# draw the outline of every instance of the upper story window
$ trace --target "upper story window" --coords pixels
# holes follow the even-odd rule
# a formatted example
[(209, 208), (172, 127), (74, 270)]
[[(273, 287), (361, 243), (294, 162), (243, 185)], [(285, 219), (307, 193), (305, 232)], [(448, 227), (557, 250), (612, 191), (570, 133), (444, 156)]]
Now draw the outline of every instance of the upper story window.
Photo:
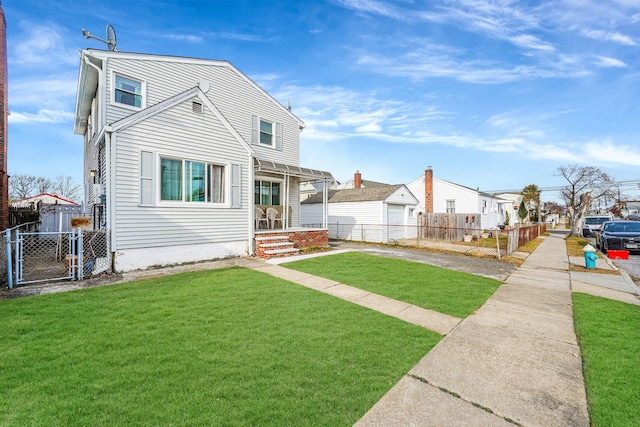
[(117, 103), (126, 105), (137, 108), (143, 108), (143, 95), (144, 83), (141, 81), (122, 76), (123, 75), (114, 74), (114, 102)]
[(260, 144), (271, 146), (273, 145), (273, 123), (264, 120), (260, 120)]
[(271, 148), (282, 151), (283, 147), (283, 124), (279, 122), (276, 122), (263, 119), (255, 115), (252, 115), (251, 144)]

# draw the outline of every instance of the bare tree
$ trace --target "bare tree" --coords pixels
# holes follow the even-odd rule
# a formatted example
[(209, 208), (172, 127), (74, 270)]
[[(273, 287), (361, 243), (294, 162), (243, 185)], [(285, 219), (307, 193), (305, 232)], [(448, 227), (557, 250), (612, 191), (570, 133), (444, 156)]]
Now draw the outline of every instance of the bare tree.
[(545, 209), (548, 213), (557, 214), (562, 214), (564, 210), (561, 205), (553, 201), (548, 201), (550, 202), (545, 202)]
[(81, 186), (75, 183), (71, 176), (58, 175), (55, 179), (52, 184), (52, 189), (56, 194), (67, 198), (72, 200), (76, 200), (79, 198), (81, 190)]
[(37, 194), (41, 194), (50, 192), (53, 186), (53, 185), (52, 181), (48, 178), (41, 177), (37, 177), (35, 182), (36, 188), (36, 192)]
[(37, 185), (36, 186), (37, 178), (32, 175), (19, 174), (17, 175), (11, 175), (9, 179), (9, 189), (10, 199), (17, 200), (26, 198), (34, 195)]
[(563, 177), (568, 183), (561, 191), (562, 197), (566, 204), (569, 217), (571, 221), (571, 236), (581, 236), (585, 213), (590, 209), (592, 203), (597, 200), (603, 200), (606, 202), (610, 200), (615, 200), (617, 193), (617, 186), (614, 180), (607, 174), (598, 168), (588, 166), (582, 167), (575, 165), (562, 166), (556, 170), (556, 175)]

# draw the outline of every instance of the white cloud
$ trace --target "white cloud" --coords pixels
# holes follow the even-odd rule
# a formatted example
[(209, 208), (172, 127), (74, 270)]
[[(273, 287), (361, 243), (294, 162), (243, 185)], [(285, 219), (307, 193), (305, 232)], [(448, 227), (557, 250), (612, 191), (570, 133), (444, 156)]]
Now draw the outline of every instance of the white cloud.
[(13, 124), (22, 123), (46, 123), (50, 124), (59, 123), (68, 123), (73, 120), (74, 114), (67, 111), (59, 111), (43, 109), (36, 113), (18, 112), (11, 112), (9, 116), (9, 122)]
[(598, 60), (597, 65), (604, 68), (623, 68), (628, 66), (624, 63), (624, 62), (614, 58), (599, 56), (597, 56)]
[(554, 52), (556, 49), (549, 43), (541, 41), (538, 37), (531, 35), (525, 34), (510, 37), (509, 39), (514, 45), (525, 48), (530, 49), (548, 52)]
[(195, 35), (181, 34), (168, 34), (164, 37), (174, 40), (181, 41), (185, 41), (193, 43), (200, 43), (204, 40), (202, 36)]
[(28, 79), (12, 80), (9, 89), (9, 104), (11, 109), (16, 109), (16, 106), (27, 107), (31, 107), (30, 109), (46, 108), (60, 110), (67, 108), (72, 104), (75, 99), (77, 84), (75, 79), (70, 79), (64, 80), (47, 76), (32, 76)]
[(611, 164), (622, 164), (636, 166), (640, 166), (640, 152), (638, 148), (625, 145), (616, 145), (610, 140), (604, 140), (600, 141), (591, 141), (583, 145), (583, 155), (588, 158), (601, 163), (603, 162)]
[(396, 8), (382, 1), (368, 0), (333, 0), (337, 3), (344, 7), (361, 12), (373, 14), (401, 20), (408, 20), (406, 12), (399, 8)]
[(623, 45), (632, 46), (636, 45), (635, 41), (630, 37), (622, 34), (618, 32), (612, 31), (594, 30), (584, 29), (582, 33), (586, 37), (596, 40), (603, 41), (609, 41), (617, 43)]
[(506, 113), (499, 114), (491, 117), (486, 121), (487, 124), (493, 127), (503, 128), (507, 126), (512, 126), (516, 124), (516, 119), (513, 117), (511, 111)]
[(69, 48), (64, 45), (64, 38), (59, 28), (54, 25), (40, 25), (27, 22), (19, 23), (22, 30), (25, 34), (14, 47), (9, 49), (10, 56), (8, 58), (9, 63), (19, 65), (25, 66), (47, 64), (47, 65), (56, 64), (69, 65), (78, 63), (78, 53), (73, 49)]
[(358, 133), (376, 133), (381, 132), (382, 128), (379, 124), (375, 122), (372, 122), (355, 128), (355, 132)]

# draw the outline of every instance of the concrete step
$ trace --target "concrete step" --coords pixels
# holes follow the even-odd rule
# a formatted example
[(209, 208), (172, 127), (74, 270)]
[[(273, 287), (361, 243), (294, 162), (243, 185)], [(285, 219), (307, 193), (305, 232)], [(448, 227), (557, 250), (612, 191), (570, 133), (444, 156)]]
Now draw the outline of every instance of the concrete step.
[(299, 249), (295, 248), (288, 248), (286, 249), (278, 249), (266, 250), (264, 251), (265, 255), (273, 256), (276, 255), (281, 255), (281, 256), (290, 254), (292, 255), (296, 255), (299, 253)]
[(285, 248), (290, 247), (288, 248), (293, 248), (294, 243), (290, 241), (285, 242), (265, 243), (259, 243), (259, 246), (264, 249), (271, 248), (275, 249), (276, 248)]

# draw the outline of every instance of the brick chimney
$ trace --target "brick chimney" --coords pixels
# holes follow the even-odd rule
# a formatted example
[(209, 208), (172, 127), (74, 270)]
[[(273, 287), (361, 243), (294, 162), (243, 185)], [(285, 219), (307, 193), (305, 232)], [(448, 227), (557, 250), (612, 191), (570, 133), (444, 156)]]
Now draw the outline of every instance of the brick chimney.
[(0, 203), (0, 230), (4, 230), (9, 227), (9, 214), (8, 203), (9, 201), (8, 188), (7, 154), (8, 134), (8, 77), (7, 60), (6, 37), (6, 22), (1, 0), (0, 1), (0, 105)]
[(428, 166), (425, 172), (424, 178), (425, 186), (425, 213), (433, 213), (433, 171), (431, 166)]
[(362, 174), (358, 171), (356, 171), (356, 173), (354, 175), (354, 188), (360, 189), (362, 184), (361, 175)]

